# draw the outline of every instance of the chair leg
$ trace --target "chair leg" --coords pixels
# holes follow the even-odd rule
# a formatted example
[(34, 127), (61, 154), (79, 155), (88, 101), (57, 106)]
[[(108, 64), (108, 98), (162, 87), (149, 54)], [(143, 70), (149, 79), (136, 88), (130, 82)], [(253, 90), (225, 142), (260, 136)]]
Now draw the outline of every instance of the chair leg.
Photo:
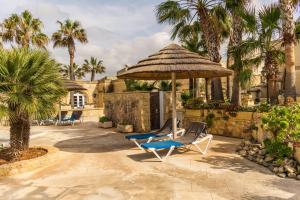
[(149, 150), (153, 152), (159, 160), (163, 162), (166, 161), (166, 160), (171, 154), (175, 148), (175, 146), (171, 146), (167, 154), (165, 155), (167, 156), (162, 157), (159, 155), (155, 149), (151, 148)]
[(153, 139), (153, 137), (149, 137), (149, 138), (146, 143), (150, 143)]
[[(193, 145), (204, 155), (206, 154), (209, 146), (211, 142), (213, 137), (212, 135), (209, 135), (207, 136), (201, 140), (197, 142), (194, 142)], [(208, 141), (206, 145), (204, 150), (203, 150), (197, 145), (200, 143), (204, 142), (205, 140), (209, 140)]]
[(137, 141), (136, 139), (130, 139), (131, 141), (135, 143), (138, 147), (139, 148), (142, 150), (144, 150), (141, 146)]

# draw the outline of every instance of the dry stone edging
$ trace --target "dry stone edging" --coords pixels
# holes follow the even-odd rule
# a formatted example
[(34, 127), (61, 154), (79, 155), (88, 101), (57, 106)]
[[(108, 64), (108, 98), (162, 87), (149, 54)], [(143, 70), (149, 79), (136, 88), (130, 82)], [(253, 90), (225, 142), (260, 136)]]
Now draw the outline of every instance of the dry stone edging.
[(286, 178), (286, 177), (295, 179), (300, 180), (300, 163), (299, 163), (293, 158), (285, 158), (283, 163), (281, 164), (276, 163), (276, 158), (266, 152), (266, 150), (263, 144), (252, 143), (249, 141), (243, 141), (237, 148), (237, 153), (241, 156), (247, 159), (263, 166), (267, 168), (278, 176), (282, 178)]
[(44, 167), (51, 164), (58, 160), (57, 152), (59, 151), (58, 149), (52, 146), (35, 146), (31, 148), (41, 148), (47, 150), (47, 152), (45, 155), (35, 158), (27, 160), (24, 160), (6, 164), (0, 165), (0, 177), (16, 175), (22, 173), (31, 171), (37, 169), (41, 167)]

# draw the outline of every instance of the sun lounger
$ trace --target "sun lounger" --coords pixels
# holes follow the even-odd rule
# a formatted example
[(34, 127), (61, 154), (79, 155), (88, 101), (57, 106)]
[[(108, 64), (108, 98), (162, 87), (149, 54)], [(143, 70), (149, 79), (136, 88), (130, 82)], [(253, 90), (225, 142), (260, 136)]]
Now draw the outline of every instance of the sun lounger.
[(64, 118), (58, 123), (63, 124), (71, 124), (73, 126), (75, 123), (75, 121), (80, 121), (80, 123), (82, 123), (81, 114), (82, 116), (82, 111), (76, 111), (72, 112), (72, 113), (71, 117), (67, 118)]
[[(200, 122), (192, 122), (189, 128), (184, 132), (182, 136), (177, 139), (173, 140), (157, 141), (156, 142), (144, 143), (140, 145), (141, 147), (154, 153), (160, 161), (164, 161), (166, 160), (168, 156), (170, 156), (174, 149), (180, 147), (186, 147), (189, 145), (194, 145), (202, 154), (206, 154), (207, 151), (213, 137), (212, 135), (207, 133), (207, 127), (206, 123)], [(166, 155), (167, 156), (162, 157), (158, 154), (157, 150), (162, 150), (165, 149), (169, 149), (169, 150)], [(206, 145), (203, 151), (203, 149), (202, 149), (198, 146), (199, 144), (205, 142), (203, 141), (207, 141)]]
[[(125, 138), (135, 143), (140, 149), (145, 150), (139, 145), (141, 144), (137, 141), (140, 140), (147, 140), (146, 143), (152, 142), (151, 141), (155, 138), (159, 138), (169, 136), (171, 139), (172, 135), (172, 117), (165, 122), (165, 123), (162, 128), (154, 132), (147, 133), (141, 134), (129, 135), (125, 136)], [(179, 124), (178, 122), (177, 124)]]

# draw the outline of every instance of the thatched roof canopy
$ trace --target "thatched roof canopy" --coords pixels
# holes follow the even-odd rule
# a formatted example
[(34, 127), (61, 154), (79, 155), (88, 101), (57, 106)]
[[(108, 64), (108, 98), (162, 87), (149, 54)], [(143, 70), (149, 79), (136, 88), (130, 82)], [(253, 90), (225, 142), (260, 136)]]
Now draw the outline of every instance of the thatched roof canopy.
[(63, 80), (64, 84), (64, 87), (69, 91), (77, 91), (88, 90), (85, 88), (81, 85), (75, 81), (65, 79)]
[(180, 46), (176, 44), (171, 44), (159, 51), (159, 52), (149, 56), (149, 57), (140, 61), (136, 65), (122, 70), (117, 73), (118, 78), (144, 80), (166, 80), (171, 79), (171, 72), (176, 72), (176, 79), (201, 78), (209, 78), (227, 76), (231, 75), (232, 71), (221, 66), (221, 64), (210, 61), (209, 59), (201, 56), (196, 53), (191, 52)]

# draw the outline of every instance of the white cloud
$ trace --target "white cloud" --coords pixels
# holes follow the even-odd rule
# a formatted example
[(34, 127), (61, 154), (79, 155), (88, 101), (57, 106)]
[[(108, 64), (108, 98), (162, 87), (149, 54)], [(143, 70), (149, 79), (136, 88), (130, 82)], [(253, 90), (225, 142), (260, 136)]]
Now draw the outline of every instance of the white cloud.
[[(50, 36), (58, 27), (55, 21), (70, 18), (74, 20), (79, 20), (87, 31), (89, 43), (84, 45), (77, 43), (76, 50), (75, 61), (80, 64), (86, 59), (93, 55), (103, 60), (107, 68), (107, 75), (113, 75), (126, 64), (135, 64), (138, 60), (146, 57), (150, 54), (156, 52), (164, 46), (171, 42), (169, 33), (170, 29), (167, 25), (158, 25), (155, 18), (154, 7), (164, 0), (138, 0), (120, 0), (108, 1), (100, 0), (89, 2), (77, 0), (72, 1), (44, 0), (0, 0), (0, 19), (1, 21), (12, 13), (19, 13), (25, 9), (29, 9), (35, 17), (39, 17), (44, 22), (45, 32)], [(69, 57), (67, 49), (58, 48), (53, 49), (51, 44), (49, 44), (49, 50), (52, 54), (59, 62), (67, 64), (69, 61)], [(261, 5), (276, 0), (269, 0), (263, 1), (259, 0), (255, 0), (256, 5)]]

